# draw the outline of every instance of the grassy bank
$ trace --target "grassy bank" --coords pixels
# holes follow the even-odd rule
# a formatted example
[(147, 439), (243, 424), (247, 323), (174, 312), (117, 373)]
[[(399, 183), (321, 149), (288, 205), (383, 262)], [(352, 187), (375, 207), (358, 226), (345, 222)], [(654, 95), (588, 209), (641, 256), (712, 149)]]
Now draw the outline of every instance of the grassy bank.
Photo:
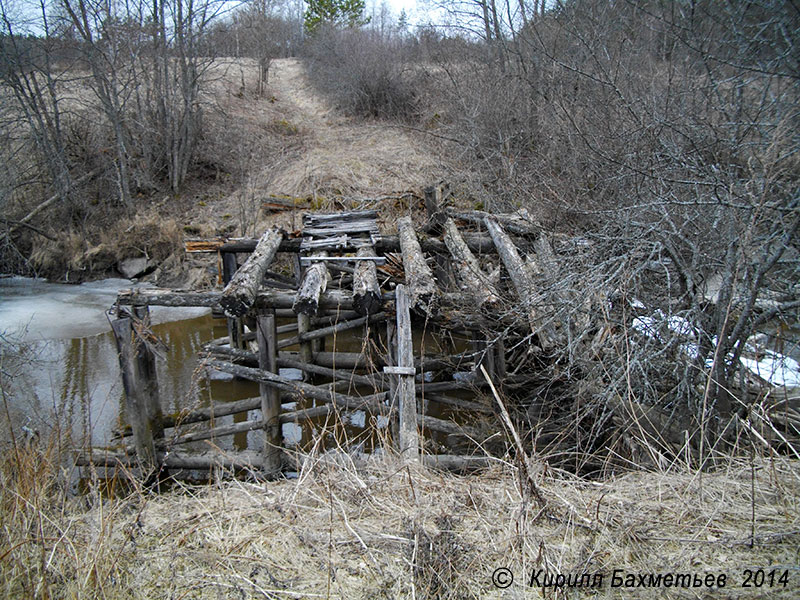
[[(607, 481), (586, 481), (543, 467), (534, 480), (547, 505), (540, 506), (513, 464), (502, 461), (483, 473), (461, 477), (400, 464), (391, 457), (356, 460), (345, 455), (318, 455), (296, 479), (264, 483), (230, 479), (195, 488), (177, 485), (169, 493), (155, 495), (121, 473), (101, 495), (99, 485), (89, 483), (86, 495), (68, 494), (70, 475), (53, 444), (18, 441), (4, 450), (0, 475), (0, 596), (14, 598), (414, 598), (631, 597), (632, 589), (612, 586), (615, 569), (627, 574), (726, 574), (726, 588), (636, 588), (635, 597), (793, 598), (800, 589), (798, 542), (800, 535), (800, 463), (757, 456), (752, 462), (731, 461), (717, 472), (633, 472)], [(559, 573), (575, 578), (588, 573), (596, 588), (564, 589), (543, 586)], [(743, 588), (747, 570), (775, 571), (773, 586)], [(504, 591), (493, 585), (492, 574), (500, 567), (508, 568), (516, 580)]]

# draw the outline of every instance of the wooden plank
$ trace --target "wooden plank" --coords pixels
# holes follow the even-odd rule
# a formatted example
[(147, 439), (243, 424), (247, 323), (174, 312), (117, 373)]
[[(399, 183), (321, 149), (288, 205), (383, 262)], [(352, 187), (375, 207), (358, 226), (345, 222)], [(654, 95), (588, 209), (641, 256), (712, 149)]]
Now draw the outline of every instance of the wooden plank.
[(264, 234), (253, 252), (246, 262), (236, 272), (224, 290), (220, 299), (220, 304), (228, 317), (240, 317), (247, 313), (254, 305), (265, 273), (276, 254), (283, 236), (282, 232), (277, 229), (272, 229)]
[(496, 304), (499, 300), (499, 294), (487, 275), (483, 272), (478, 261), (468, 247), (457, 228), (452, 218), (447, 218), (444, 224), (444, 241), (453, 259), (453, 264), (457, 272), (461, 290), (466, 294), (473, 298), (478, 308), (486, 304)]
[[(259, 387), (260, 391), (262, 419), (264, 423), (265, 437), (263, 451), (263, 470), (269, 477), (279, 473), (281, 468), (280, 451), (282, 438), (279, 420), (281, 408), (280, 392), (274, 387), (261, 383)], [(268, 311), (260, 311), (258, 316), (256, 329), (257, 337), (259, 364), (261, 370), (277, 374), (278, 370), (277, 361), (277, 336), (275, 318), (274, 314)]]
[(412, 222), (410, 217), (403, 217), (398, 220), (398, 227), (406, 281), (410, 298), (411, 305), (417, 307), (430, 314), (435, 314), (438, 302), (438, 291), (434, 282), (433, 274), (426, 262), (421, 248), (416, 236)]
[(529, 273), (514, 244), (510, 238), (496, 221), (488, 217), (483, 220), (495, 244), (498, 253), (508, 273), (517, 292), (520, 303), (525, 310), (531, 329), (538, 337), (541, 347), (546, 350), (554, 346), (555, 342), (555, 336), (552, 325), (543, 323), (535, 306), (538, 296), (535, 292)]
[[(327, 287), (328, 271), (325, 262), (316, 262), (306, 268), (304, 276), (292, 307), (295, 312), (313, 316), (317, 314), (320, 306), (320, 297)], [(321, 252), (314, 255), (321, 257), (327, 256), (326, 252)]]
[(147, 347), (139, 340), (135, 340), (132, 317), (123, 317), (110, 321), (115, 338), (125, 394), (125, 414), (132, 428), (136, 453), (143, 470), (149, 473), (157, 471), (158, 464), (155, 446), (155, 439), (163, 436), (163, 428), (159, 430), (160, 423), (150, 413), (151, 395), (157, 396), (157, 381), (155, 377), (155, 369), (150, 367)]
[[(364, 260), (356, 265), (353, 286), (353, 306), (356, 311), (363, 315), (368, 315), (380, 312), (383, 305), (380, 288), (378, 281), (376, 263), (370, 260)], [(358, 250), (357, 259), (372, 259), (377, 258), (372, 247), (365, 247)]]
[[(397, 389), (399, 420), (399, 449), (402, 456), (407, 459), (414, 461), (419, 460), (419, 450), (420, 444), (419, 433), (417, 429), (416, 400), (413, 375), (397, 375), (398, 381)], [(399, 284), (396, 289), (397, 357), (397, 367), (414, 369), (413, 345), (410, 312), (410, 298), (405, 285)]]

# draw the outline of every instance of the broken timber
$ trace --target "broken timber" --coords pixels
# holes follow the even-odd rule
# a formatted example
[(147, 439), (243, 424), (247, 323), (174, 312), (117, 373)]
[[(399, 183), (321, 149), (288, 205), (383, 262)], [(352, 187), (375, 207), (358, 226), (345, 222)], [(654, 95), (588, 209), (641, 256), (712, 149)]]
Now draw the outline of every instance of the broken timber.
[(437, 305), (437, 290), (431, 269), (426, 262), (420, 245), (417, 239), (410, 216), (398, 219), (398, 230), (406, 280), (409, 290), (409, 296), (412, 305), (421, 309), (429, 314), (435, 314)]
[[(439, 432), (435, 443), (462, 445), (471, 439), (479, 448), (483, 440), (480, 430), (427, 414), (428, 402), (445, 406), (444, 415), (460, 409), (491, 415), (493, 407), (477, 389), (487, 383), (468, 375), (480, 365), (511, 390), (515, 374), (505, 377), (505, 349), (496, 329), (489, 339), (482, 326), (490, 312), (477, 313), (475, 306), (493, 307), (500, 299), (500, 282), (481, 267), (481, 254), (497, 252), (508, 272), (529, 324), (545, 347), (552, 329), (536, 311), (534, 281), (545, 281), (550, 290), (558, 272), (556, 257), (541, 231), (519, 214), (492, 219), (477, 211), (462, 213), (442, 208), (442, 194), (435, 189), (425, 195), (432, 229), (443, 233), (442, 239), (416, 233), (410, 217), (398, 219), (398, 236), (382, 236), (377, 228), (377, 211), (304, 215), (301, 237), (287, 237), (277, 230), (267, 231), (260, 240), (221, 240), (187, 242), (187, 251), (218, 251), (225, 274), (225, 291), (200, 292), (147, 289), (121, 291), (117, 305), (133, 305), (133, 315), (145, 305), (225, 307), (226, 316), (238, 325), (227, 336), (205, 344), (204, 366), (260, 383), (259, 397), (202, 409), (153, 422), (151, 439), (141, 428), (153, 412), (139, 403), (127, 410), (141, 418), (131, 418), (134, 445), (143, 465), (240, 465), (251, 460), (270, 477), (287, 464), (281, 446), (280, 424), (320, 418), (339, 418), (339, 410), (364, 410), (373, 415), (390, 415), (398, 427), (392, 438), (405, 458), (457, 469), (487, 464), (487, 460), (453, 455), (424, 456), (422, 432)], [(161, 451), (176, 445), (256, 430), (264, 430), (264, 447), (247, 459), (179, 461)], [(475, 352), (413, 356), (411, 319), (421, 311), (436, 327), (447, 331), (456, 322), (460, 336), (473, 336)], [(387, 336), (371, 327), (362, 347), (382, 348), (371, 355), (360, 352), (321, 352), (326, 337), (384, 322)], [(283, 275), (284, 262), (272, 266), (279, 251), (292, 254), (296, 280)], [(505, 230), (524, 232), (520, 248), (534, 248), (527, 262)], [(457, 223), (484, 223), (490, 235), (461, 232)], [(512, 316), (493, 315), (494, 322), (517, 331), (526, 330)], [(243, 422), (215, 424), (216, 417), (258, 411)], [(282, 368), (299, 369), (305, 380), (283, 376)], [(444, 278), (437, 281), (427, 263), (436, 261)], [(252, 253), (237, 271), (236, 253)], [(156, 383), (153, 368), (140, 388)], [(282, 408), (281, 400), (302, 403), (295, 409)], [(392, 280), (399, 283), (393, 292), (380, 289)], [(181, 428), (191, 423), (208, 423), (194, 431)], [(276, 318), (295, 318), (295, 323), (276, 325)], [(175, 428), (168, 438), (163, 437), (163, 426)], [(298, 345), (300, 352), (280, 351)], [(444, 308), (460, 309), (467, 318)], [(535, 262), (540, 274), (530, 272)], [(244, 322), (251, 331), (240, 331)]]
[(224, 290), (220, 299), (220, 304), (228, 317), (240, 317), (247, 313), (254, 305), (265, 273), (276, 254), (283, 236), (282, 232), (273, 228), (262, 236), (252, 254), (245, 263), (236, 272)]

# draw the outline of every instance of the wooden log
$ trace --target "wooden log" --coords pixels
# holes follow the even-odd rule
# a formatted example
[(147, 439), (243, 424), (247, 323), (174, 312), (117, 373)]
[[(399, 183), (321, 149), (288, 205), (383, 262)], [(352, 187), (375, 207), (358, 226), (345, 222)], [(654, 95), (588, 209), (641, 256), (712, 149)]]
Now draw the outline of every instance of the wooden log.
[[(326, 290), (328, 277), (328, 272), (326, 264), (321, 261), (309, 266), (306, 270), (301, 284), (292, 307), (296, 313), (312, 316), (316, 315), (320, 307), (320, 298), (322, 294)], [(321, 252), (314, 255), (322, 257), (327, 256), (327, 253)]]
[(403, 217), (398, 220), (398, 227), (406, 281), (411, 305), (417, 307), (430, 314), (435, 314), (438, 302), (437, 296), (438, 291), (434, 282), (432, 271), (426, 262), (419, 243), (410, 217)]
[[(375, 262), (370, 260), (364, 260), (358, 262), (355, 268), (353, 286), (353, 307), (359, 314), (366, 315), (377, 313), (381, 311), (383, 305), (380, 288), (377, 277), (377, 270)], [(357, 254), (358, 258), (368, 258), (376, 256), (372, 247), (360, 248)]]
[(402, 456), (410, 460), (419, 460), (419, 433), (417, 429), (416, 408), (416, 398), (414, 386), (414, 364), (412, 331), (410, 313), (410, 299), (405, 286), (401, 284), (396, 287), (397, 357), (397, 367), (410, 370), (410, 374), (398, 374), (397, 387), (399, 422), (399, 449)]
[[(217, 291), (202, 292), (153, 288), (121, 289), (117, 297), (118, 304), (129, 305), (133, 304), (183, 307), (191, 306), (212, 308), (220, 304), (221, 293)], [(258, 293), (255, 304), (255, 308), (291, 309), (294, 303), (296, 295), (291, 291), (263, 288)], [(349, 292), (340, 290), (328, 290), (321, 295), (319, 303), (322, 308), (331, 310), (331, 314), (336, 314), (337, 310), (352, 310), (352, 296)], [(394, 296), (391, 292), (383, 295), (384, 300), (390, 300)], [(279, 318), (289, 313), (278, 313)]]
[[(266, 475), (271, 476), (279, 472), (281, 468), (280, 452), (281, 444), (281, 430), (279, 419), (281, 408), (280, 392), (273, 386), (268, 386), (262, 383), (259, 385), (260, 391), (262, 419), (264, 423), (265, 437), (263, 451), (263, 469)], [(278, 370), (277, 361), (277, 334), (274, 314), (268, 311), (260, 311), (258, 316), (256, 329), (257, 337), (259, 364), (261, 370), (277, 374)]]
[[(259, 452), (248, 450), (226, 453), (211, 450), (202, 452), (191, 452), (171, 451), (167, 453), (159, 453), (159, 458), (165, 467), (176, 470), (207, 471), (218, 469), (260, 471), (262, 458)], [(76, 466), (107, 470), (99, 475), (111, 478), (119, 474), (116, 468), (127, 469), (135, 465), (131, 457), (119, 452), (113, 452), (103, 450), (77, 451), (75, 459)], [(423, 455), (421, 461), (426, 468), (441, 469), (461, 473), (487, 468), (498, 460), (491, 457), (450, 455)], [(319, 456), (307, 457), (298, 453), (284, 451), (281, 458), (285, 469), (301, 471), (308, 460), (312, 466), (320, 461)]]
[(499, 299), (499, 294), (490, 279), (482, 270), (478, 261), (468, 247), (452, 219), (448, 218), (444, 224), (444, 241), (452, 256), (462, 291), (473, 298), (478, 308), (486, 304), (495, 304)]
[[(374, 398), (359, 398), (335, 392), (301, 382), (294, 381), (266, 371), (241, 366), (226, 362), (215, 360), (209, 360), (207, 365), (218, 370), (236, 375), (242, 378), (276, 387), (281, 390), (292, 391), (322, 402), (332, 402), (341, 408), (351, 410), (369, 410), (376, 414), (385, 414), (389, 409)], [(385, 398), (386, 394), (381, 394), (379, 398)]]
[[(159, 452), (158, 457), (162, 465), (171, 469), (180, 469), (205, 471), (215, 468), (238, 469), (261, 468), (261, 453), (250, 451), (243, 451), (227, 454), (216, 451), (195, 452), (189, 453), (169, 451), (170, 452)], [(123, 453), (109, 451), (101, 449), (94, 449), (90, 451), (80, 451), (76, 453), (75, 462), (77, 466), (87, 466), (111, 468), (116, 467), (126, 468), (135, 466), (135, 461), (129, 456)]]
[(428, 222), (427, 230), (439, 233), (442, 229), (446, 215), (444, 211), (444, 197), (448, 187), (442, 183), (437, 185), (428, 187), (424, 189), (424, 199)]
[(375, 314), (337, 323), (333, 325), (304, 333), (300, 333), (296, 336), (282, 340), (278, 344), (278, 348), (285, 348), (297, 344), (323, 338), (332, 334), (360, 327), (368, 323), (374, 323), (383, 321), (386, 317), (384, 312)]
[(555, 336), (552, 325), (543, 323), (537, 312), (535, 305), (537, 297), (529, 273), (516, 248), (510, 238), (496, 221), (488, 217), (483, 220), (495, 244), (498, 253), (508, 273), (517, 292), (521, 304), (525, 310), (532, 332), (536, 334), (543, 349), (547, 350), (555, 344)]
[(131, 316), (112, 320), (111, 324), (116, 342), (125, 395), (125, 411), (132, 428), (136, 453), (143, 470), (149, 473), (155, 472), (159, 466), (155, 448), (155, 440), (163, 435), (163, 426), (160, 420), (160, 414), (151, 414), (153, 405), (158, 402), (158, 391), (154, 360), (152, 353), (144, 342), (136, 337)]
[(540, 225), (532, 219), (525, 209), (509, 214), (502, 214), (490, 213), (482, 211), (461, 211), (453, 209), (447, 209), (446, 211), (449, 216), (455, 219), (479, 224), (483, 224), (486, 218), (490, 218), (496, 221), (502, 225), (504, 229), (520, 236), (532, 237), (540, 234), (542, 230)]
[(425, 455), (421, 458), (425, 467), (463, 473), (490, 467), (492, 463), (498, 460), (491, 457), (485, 456), (438, 455)]
[(427, 415), (417, 415), (420, 425), (424, 428), (446, 434), (453, 435), (458, 435), (471, 438), (479, 442), (483, 440), (483, 436), (477, 429), (466, 426), (460, 425), (451, 421), (441, 419)]
[(377, 390), (385, 391), (386, 388), (383, 382), (383, 378), (359, 375), (345, 369), (334, 369), (287, 358), (278, 358), (277, 363), (279, 367), (299, 369), (303, 371), (339, 380), (351, 382), (356, 385), (371, 387)]
[(227, 315), (231, 317), (240, 317), (247, 313), (254, 305), (265, 273), (277, 253), (280, 243), (283, 238), (283, 233), (277, 229), (271, 229), (262, 236), (253, 252), (242, 267), (238, 269), (224, 290), (220, 299), (220, 304)]
[[(185, 242), (185, 251), (190, 252), (214, 252), (218, 251), (233, 252), (252, 252), (256, 246), (258, 240), (248, 239), (233, 239), (229, 240), (193, 240)], [(495, 253), (495, 248), (490, 236), (480, 234), (464, 234), (464, 238), (471, 251), (478, 253)], [(383, 235), (374, 241), (373, 245), (376, 253), (401, 252), (401, 247), (399, 236), (393, 235)], [(423, 251), (434, 253), (446, 253), (447, 249), (443, 242), (435, 237), (424, 235), (419, 235), (418, 240)], [(292, 253), (298, 253), (304, 240), (300, 238), (284, 238), (279, 247), (279, 252)], [(347, 245), (340, 250), (356, 252), (364, 243), (362, 239), (349, 237)]]
[(430, 393), (425, 392), (424, 397), (429, 401), (447, 405), (462, 410), (466, 410), (488, 414), (494, 413), (491, 407), (465, 399), (446, 396), (442, 394)]

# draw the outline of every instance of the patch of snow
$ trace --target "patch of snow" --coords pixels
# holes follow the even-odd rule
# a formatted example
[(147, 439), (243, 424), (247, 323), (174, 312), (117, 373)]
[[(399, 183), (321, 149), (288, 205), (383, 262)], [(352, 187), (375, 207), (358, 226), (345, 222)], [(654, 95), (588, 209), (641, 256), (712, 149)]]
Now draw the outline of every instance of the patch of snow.
[(381, 429), (388, 427), (390, 422), (390, 418), (385, 415), (378, 415), (376, 418), (376, 428)]
[(759, 377), (776, 386), (796, 387), (800, 387), (800, 364), (792, 358), (773, 351), (764, 351), (761, 359), (756, 358), (742, 357), (741, 362), (747, 369)]

